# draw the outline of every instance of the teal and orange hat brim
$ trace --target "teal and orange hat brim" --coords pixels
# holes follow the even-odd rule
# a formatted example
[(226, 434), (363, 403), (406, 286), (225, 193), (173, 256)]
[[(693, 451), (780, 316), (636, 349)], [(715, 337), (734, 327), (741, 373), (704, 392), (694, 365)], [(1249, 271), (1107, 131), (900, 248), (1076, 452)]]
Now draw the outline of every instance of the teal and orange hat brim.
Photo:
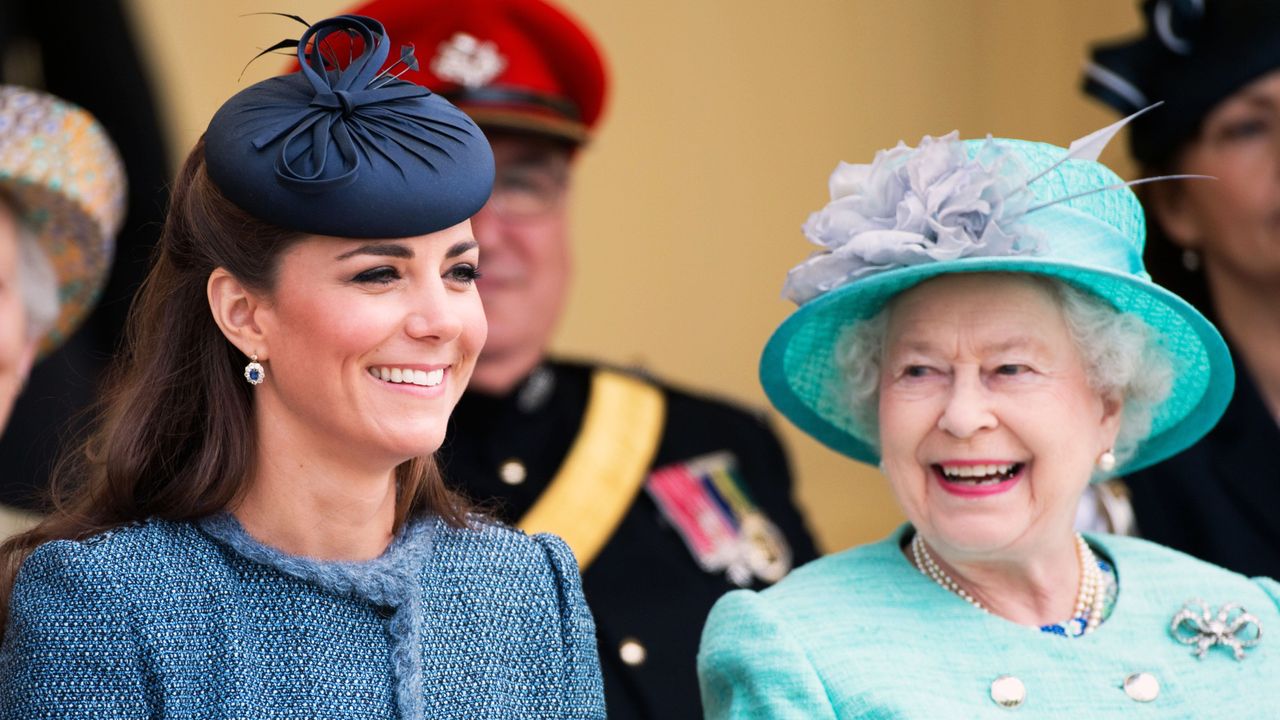
[(38, 355), (43, 358), (67, 339), (87, 316), (99, 299), (113, 260), (116, 237), (125, 215), (126, 181), (122, 159), (101, 125), (84, 109), (49, 94), (17, 86), (0, 86), (0, 188), (15, 201), (52, 265), (58, 281), (59, 315), (40, 341)]

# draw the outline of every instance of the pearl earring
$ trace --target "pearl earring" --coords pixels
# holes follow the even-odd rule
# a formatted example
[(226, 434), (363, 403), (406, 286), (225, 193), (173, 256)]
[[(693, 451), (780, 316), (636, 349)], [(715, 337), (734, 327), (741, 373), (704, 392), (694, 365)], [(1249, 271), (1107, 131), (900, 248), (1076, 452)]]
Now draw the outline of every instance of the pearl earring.
[(1103, 472), (1110, 472), (1116, 468), (1117, 460), (1112, 450), (1109, 449), (1101, 454), (1097, 461), (1098, 468)]
[(251, 355), (250, 362), (245, 366), (244, 373), (245, 379), (252, 385), (258, 385), (262, 383), (265, 378), (265, 370), (263, 366), (257, 362), (258, 356), (255, 354)]
[(1187, 249), (1182, 252), (1181, 261), (1184, 269), (1190, 272), (1195, 272), (1199, 270), (1201, 265), (1201, 259), (1198, 253), (1193, 250)]

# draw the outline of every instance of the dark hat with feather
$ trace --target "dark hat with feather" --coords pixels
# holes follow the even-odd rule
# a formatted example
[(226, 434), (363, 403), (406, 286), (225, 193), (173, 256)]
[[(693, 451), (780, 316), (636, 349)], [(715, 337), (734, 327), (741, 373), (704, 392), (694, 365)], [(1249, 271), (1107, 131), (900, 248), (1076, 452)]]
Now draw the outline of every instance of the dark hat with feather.
[(1260, 76), (1280, 67), (1280, 3), (1275, 0), (1146, 0), (1142, 7), (1146, 28), (1142, 36), (1095, 46), (1085, 70), (1084, 90), (1126, 116), (1162, 100), (1166, 106), (1134, 120), (1129, 137), (1134, 158), (1147, 165), (1162, 165), (1181, 145), (1195, 137), (1204, 117), (1220, 102)]
[[(488, 199), (493, 183), (493, 156), (484, 134), (465, 113), (427, 88), (397, 78), (397, 70), (417, 65), (410, 47), (403, 48), (396, 61), (387, 66), (391, 42), (380, 22), (363, 16), (343, 15), (315, 23), (296, 41), (285, 41), (275, 47), (296, 45), (300, 71), (264, 80), (234, 95), (216, 112), (205, 135), (209, 177), (232, 202), (261, 220), (304, 233), (357, 238), (414, 237), (448, 228), (476, 214)], [(341, 37), (342, 43), (329, 43), (330, 37)], [(340, 44), (342, 59), (332, 48)]]

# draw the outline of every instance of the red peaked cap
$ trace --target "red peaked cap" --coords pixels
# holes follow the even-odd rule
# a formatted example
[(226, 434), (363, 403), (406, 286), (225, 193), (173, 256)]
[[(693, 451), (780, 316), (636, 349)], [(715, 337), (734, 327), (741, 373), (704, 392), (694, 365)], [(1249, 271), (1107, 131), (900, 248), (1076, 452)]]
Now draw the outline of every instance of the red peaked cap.
[(558, 8), (541, 0), (374, 0), (349, 11), (380, 20), (395, 47), (412, 44), (420, 67), (399, 77), (437, 91), (470, 115), (482, 128), (543, 134), (578, 144), (586, 141), (601, 117), (607, 89), (607, 74), (600, 51), (581, 25)]

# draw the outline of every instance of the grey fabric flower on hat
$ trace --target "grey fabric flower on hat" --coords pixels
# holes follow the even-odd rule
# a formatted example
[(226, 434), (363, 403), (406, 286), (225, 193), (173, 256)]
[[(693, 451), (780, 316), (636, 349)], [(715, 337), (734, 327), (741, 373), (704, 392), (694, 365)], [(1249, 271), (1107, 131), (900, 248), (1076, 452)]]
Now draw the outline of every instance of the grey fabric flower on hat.
[(939, 138), (925, 136), (916, 149), (902, 144), (877, 154), (872, 164), (840, 164), (830, 178), (831, 203), (809, 217), (802, 230), (808, 239), (823, 248), (788, 273), (783, 296), (801, 305), (831, 290), (870, 275), (900, 267), (972, 257), (1029, 255), (1041, 253), (1042, 241), (1031, 229), (1018, 226), (1032, 199), (1025, 187), (1029, 176), (1016, 157), (989, 138), (971, 158), (956, 131)]

